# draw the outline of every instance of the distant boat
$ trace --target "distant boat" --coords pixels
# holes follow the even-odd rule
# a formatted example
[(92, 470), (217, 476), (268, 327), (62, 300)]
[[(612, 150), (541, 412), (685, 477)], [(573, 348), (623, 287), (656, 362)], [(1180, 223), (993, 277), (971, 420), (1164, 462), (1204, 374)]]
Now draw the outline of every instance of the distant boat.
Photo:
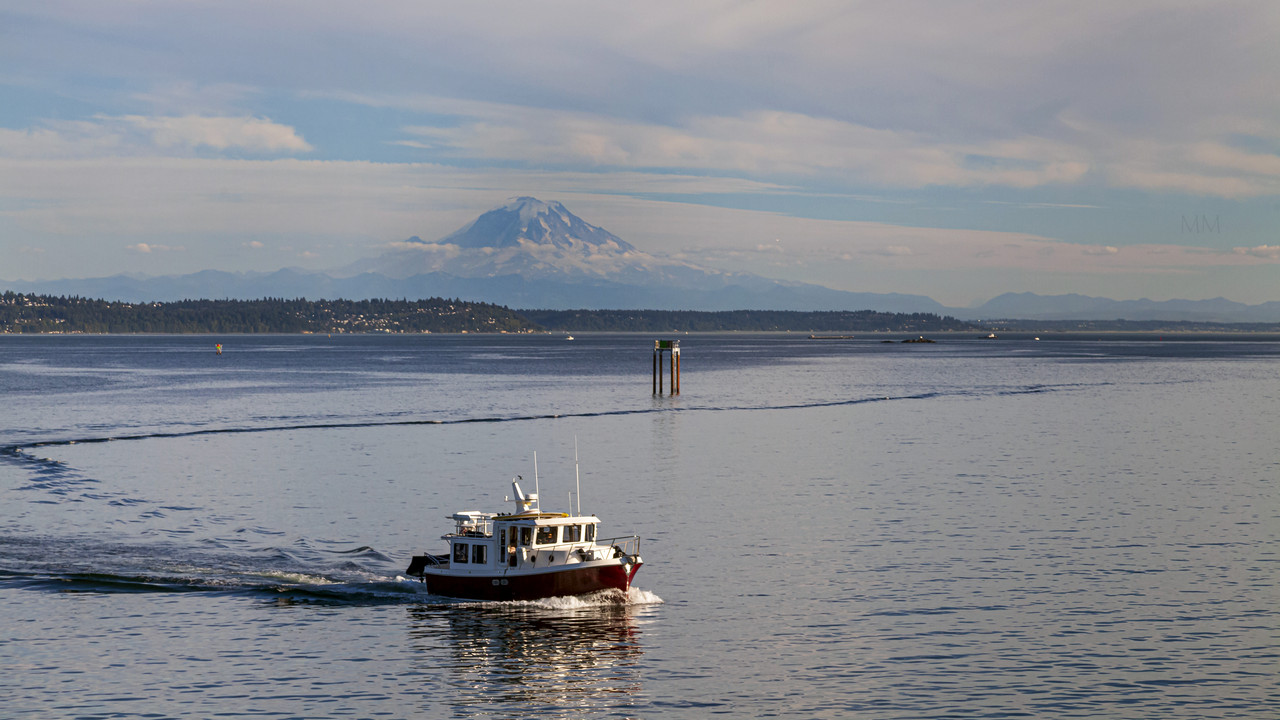
[(991, 333), (985, 337), (987, 338), (985, 339), (997, 339), (997, 335), (993, 333)]
[(571, 341), (575, 339), (572, 335), (567, 335), (565, 339), (569, 341)]

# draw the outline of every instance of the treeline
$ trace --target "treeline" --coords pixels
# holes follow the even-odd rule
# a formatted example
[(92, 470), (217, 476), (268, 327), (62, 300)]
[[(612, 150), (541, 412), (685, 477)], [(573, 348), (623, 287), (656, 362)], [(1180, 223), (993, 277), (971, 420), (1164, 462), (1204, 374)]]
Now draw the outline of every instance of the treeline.
[(0, 295), (0, 333), (398, 333), (460, 333), (561, 331), (574, 332), (649, 332), (782, 331), (834, 334), (877, 332), (918, 333), (957, 331), (1090, 332), (1280, 333), (1279, 323), (1228, 323), (1195, 321), (1079, 320), (999, 320), (975, 324), (929, 313), (891, 313), (866, 310), (810, 312), (749, 310), (727, 311), (602, 310), (517, 310), (486, 303), (436, 298), (421, 300), (317, 300), (270, 298), (255, 300), (187, 300), (175, 302), (133, 303), (6, 292)]
[(437, 298), (422, 300), (316, 300), (273, 298), (254, 300), (188, 300), (173, 302), (133, 303), (5, 292), (0, 297), (0, 333), (156, 333), (160, 334), (241, 333), (457, 333), (562, 331), (577, 332), (644, 332), (785, 331), (819, 333), (973, 331), (981, 327), (952, 318), (925, 313), (902, 314), (871, 311), (825, 312), (768, 311), (552, 310), (517, 310), (485, 303)]
[(793, 331), (823, 333), (858, 332), (925, 332), (979, 330), (978, 326), (949, 317), (926, 313), (892, 313), (872, 311), (832, 311), (810, 312), (746, 310), (732, 311), (586, 310), (522, 310), (522, 314), (535, 324), (552, 331), (582, 331), (653, 332), (686, 331), (695, 332), (732, 331)]
[(521, 315), (503, 306), (438, 298), (422, 300), (315, 300), (268, 298), (257, 300), (190, 300), (160, 303), (125, 303), (74, 297), (57, 297), (6, 292), (0, 296), (0, 333), (353, 333), (390, 332), (395, 333), (530, 332), (538, 329)]

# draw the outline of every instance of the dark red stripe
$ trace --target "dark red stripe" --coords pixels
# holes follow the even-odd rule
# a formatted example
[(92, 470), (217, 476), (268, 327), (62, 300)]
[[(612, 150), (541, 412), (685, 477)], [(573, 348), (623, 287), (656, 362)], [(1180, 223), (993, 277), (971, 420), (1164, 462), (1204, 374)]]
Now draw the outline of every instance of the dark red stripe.
[(429, 593), (451, 597), (484, 600), (526, 600), (551, 597), (579, 595), (612, 589), (626, 592), (640, 564), (631, 565), (629, 573), (622, 565), (598, 566), (532, 574), (484, 576), (458, 576), (438, 574), (428, 570), (424, 574)]

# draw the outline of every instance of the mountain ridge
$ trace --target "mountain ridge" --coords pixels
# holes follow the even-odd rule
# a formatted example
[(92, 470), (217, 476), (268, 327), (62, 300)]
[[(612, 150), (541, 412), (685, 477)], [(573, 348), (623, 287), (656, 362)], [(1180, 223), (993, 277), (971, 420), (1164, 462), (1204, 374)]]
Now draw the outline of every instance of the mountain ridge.
[(1049, 321), (1072, 320), (1192, 321), (1209, 322), (1280, 322), (1280, 302), (1273, 301), (1252, 305), (1220, 298), (1197, 300), (1175, 299), (1160, 301), (1147, 299), (1119, 300), (1075, 294), (1043, 295), (1027, 292), (1011, 292), (1001, 294), (974, 308), (954, 310), (957, 317), (968, 320), (1012, 318)]
[(98, 278), (0, 282), (4, 289), (58, 296), (70, 295), (133, 302), (279, 297), (319, 299), (348, 299), (453, 297), (514, 307), (555, 310), (584, 309), (858, 311), (946, 314), (964, 320), (1018, 319), (1033, 320), (1142, 320), (1232, 322), (1280, 322), (1280, 301), (1249, 305), (1219, 298), (1208, 300), (1114, 300), (1074, 294), (1054, 295), (1008, 292), (968, 309), (947, 307), (929, 297), (917, 294), (849, 292), (806, 283), (782, 281), (745, 273), (730, 273), (644, 252), (610, 232), (573, 214), (562, 203), (522, 195), (482, 214), (466, 225), (432, 243), (416, 235), (389, 245), (384, 252), (325, 272), (286, 268), (270, 272), (234, 272), (206, 270), (184, 275), (142, 276), (130, 273)]
[[(926, 296), (886, 293), (852, 293), (821, 288), (830, 294), (815, 299), (802, 292), (788, 298), (785, 284), (763, 294), (744, 288), (683, 294), (678, 301), (661, 289), (647, 289), (618, 283), (566, 286), (527, 280), (517, 275), (468, 280), (437, 273), (397, 279), (370, 273), (340, 279), (323, 273), (286, 268), (272, 272), (237, 273), (210, 269), (186, 275), (156, 276), (119, 275), (97, 278), (38, 281), (0, 281), (0, 289), (57, 296), (78, 296), (130, 302), (170, 302), (188, 299), (255, 299), (269, 297), (324, 299), (348, 299), (454, 297), (528, 309), (565, 309), (741, 310), (762, 309), (807, 311), (828, 310), (874, 310), (884, 312), (928, 312), (971, 321), (1009, 319), (1056, 321), (1067, 320), (1140, 320), (1252, 323), (1280, 322), (1280, 301), (1251, 305), (1218, 298), (1207, 300), (1118, 300), (1074, 294), (1004, 293), (980, 305), (968, 308), (946, 307)], [(582, 301), (582, 291), (594, 291), (594, 302)]]

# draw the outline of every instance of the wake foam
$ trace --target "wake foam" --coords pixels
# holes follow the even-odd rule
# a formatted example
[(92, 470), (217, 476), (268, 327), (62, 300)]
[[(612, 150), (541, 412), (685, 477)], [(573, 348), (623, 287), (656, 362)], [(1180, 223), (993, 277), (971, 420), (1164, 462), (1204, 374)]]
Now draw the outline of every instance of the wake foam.
[(597, 608), (615, 608), (625, 606), (637, 606), (661, 604), (666, 602), (652, 592), (633, 587), (625, 593), (615, 589), (605, 590), (584, 595), (551, 597), (531, 600), (489, 601), (480, 601), (469, 603), (480, 607), (506, 609), (527, 608), (560, 611), (572, 611)]

